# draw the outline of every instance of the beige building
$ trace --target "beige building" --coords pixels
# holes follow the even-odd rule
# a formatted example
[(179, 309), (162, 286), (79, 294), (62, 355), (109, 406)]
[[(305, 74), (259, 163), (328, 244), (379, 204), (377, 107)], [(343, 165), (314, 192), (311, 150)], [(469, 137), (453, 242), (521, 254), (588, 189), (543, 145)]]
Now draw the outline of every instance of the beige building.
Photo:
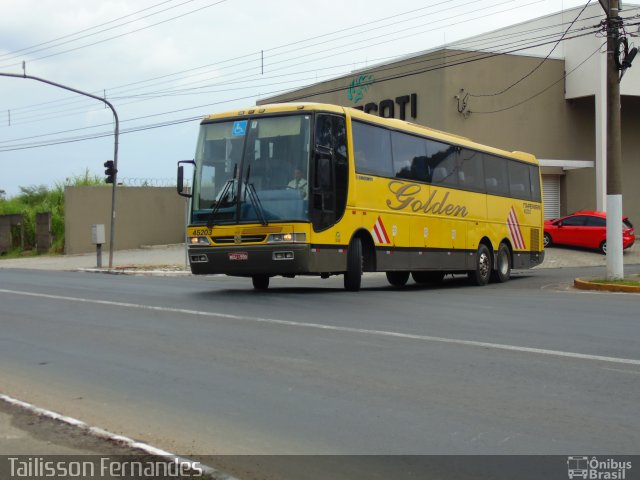
[[(606, 99), (605, 95), (606, 63), (604, 39), (594, 32), (603, 16), (602, 7), (596, 2), (581, 14), (566, 37), (576, 37), (560, 42), (554, 50), (555, 43), (580, 13), (580, 7), (455, 43), (444, 47), (369, 68), (281, 95), (260, 100), (260, 104), (299, 100), (337, 104), (360, 108), (373, 114), (399, 118), (470, 138), (475, 141), (503, 149), (526, 151), (537, 156), (542, 166), (546, 218), (551, 218), (583, 209), (606, 210)], [(621, 83), (622, 103), (623, 177), (623, 212), (637, 223), (640, 219), (640, 59), (634, 68), (628, 69)], [(624, 17), (640, 13), (640, 7), (625, 3)]]

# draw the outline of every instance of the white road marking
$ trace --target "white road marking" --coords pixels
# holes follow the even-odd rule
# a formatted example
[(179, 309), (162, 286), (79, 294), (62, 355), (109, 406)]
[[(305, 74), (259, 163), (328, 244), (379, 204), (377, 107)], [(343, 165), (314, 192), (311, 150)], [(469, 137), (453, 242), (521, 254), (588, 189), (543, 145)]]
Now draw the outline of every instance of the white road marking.
[(0, 293), (10, 294), (49, 299), (136, 309), (229, 319), (276, 325), (318, 329), (328, 331), (363, 334), (395, 338), (468, 346), (490, 349), (585, 360), (631, 365), (640, 365), (640, 359), (631, 359), (545, 349), (484, 342), (422, 335), (380, 330), (365, 329), (277, 319), (236, 315), (218, 312), (213, 312), (138, 304), (114, 301), (90, 299), (4, 289), (0, 289)]

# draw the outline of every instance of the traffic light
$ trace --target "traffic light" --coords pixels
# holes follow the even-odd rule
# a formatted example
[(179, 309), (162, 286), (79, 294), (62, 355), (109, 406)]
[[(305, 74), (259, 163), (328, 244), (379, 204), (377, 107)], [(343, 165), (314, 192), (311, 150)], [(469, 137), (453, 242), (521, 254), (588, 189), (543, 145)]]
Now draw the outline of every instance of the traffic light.
[(109, 160), (104, 163), (105, 171), (106, 179), (105, 177), (105, 182), (108, 183), (113, 184), (117, 170), (115, 169), (114, 162), (113, 160)]

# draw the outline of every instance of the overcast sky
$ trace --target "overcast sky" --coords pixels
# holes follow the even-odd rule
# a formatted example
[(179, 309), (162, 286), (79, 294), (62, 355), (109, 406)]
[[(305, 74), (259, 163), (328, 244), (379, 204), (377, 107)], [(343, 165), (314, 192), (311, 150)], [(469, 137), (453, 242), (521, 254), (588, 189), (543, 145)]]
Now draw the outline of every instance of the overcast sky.
[[(115, 105), (120, 119), (119, 179), (133, 186), (144, 181), (165, 186), (174, 181), (177, 160), (193, 158), (199, 116), (254, 104), (258, 98), (339, 75), (398, 56), (433, 48), (456, 40), (585, 4), (586, 0), (326, 0), (319, 2), (288, 0), (3, 0), (0, 18), (0, 73), (22, 73), (22, 60), (26, 61), (26, 73), (106, 97)], [(30, 80), (0, 77), (0, 187), (9, 197), (19, 193), (19, 186), (52, 185), (88, 171), (103, 176), (103, 161), (113, 158), (113, 115), (102, 103)], [(71, 140), (94, 135), (104, 137), (80, 141)], [(32, 146), (43, 143), (53, 144), (36, 148)], [(174, 125), (157, 127), (174, 121)]]

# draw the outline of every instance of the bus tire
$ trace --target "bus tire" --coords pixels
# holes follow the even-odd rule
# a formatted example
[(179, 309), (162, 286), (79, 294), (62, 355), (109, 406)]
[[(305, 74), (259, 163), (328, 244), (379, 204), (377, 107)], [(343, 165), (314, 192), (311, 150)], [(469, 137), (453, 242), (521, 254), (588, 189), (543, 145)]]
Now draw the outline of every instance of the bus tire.
[(403, 287), (407, 282), (409, 278), (409, 272), (403, 271), (387, 271), (386, 276), (388, 281), (392, 286), (399, 287)]
[(502, 283), (506, 282), (510, 279), (511, 269), (511, 253), (509, 247), (505, 243), (501, 243), (498, 250), (496, 258), (496, 268), (491, 273), (491, 281), (498, 283)]
[(359, 291), (361, 286), (361, 282), (363, 270), (362, 244), (360, 238), (354, 238), (350, 243), (347, 252), (347, 269), (344, 274), (344, 288), (348, 291)]
[(267, 290), (269, 286), (270, 278), (268, 275), (255, 275), (253, 276), (252, 277), (252, 281), (254, 289), (259, 290)]
[(479, 286), (483, 286), (489, 283), (492, 269), (492, 263), (491, 254), (488, 248), (485, 244), (480, 244), (476, 256), (476, 265), (475, 269), (468, 272), (468, 277), (472, 284)]
[(444, 279), (445, 273), (442, 271), (416, 271), (411, 273), (414, 281), (419, 284), (440, 283)]

